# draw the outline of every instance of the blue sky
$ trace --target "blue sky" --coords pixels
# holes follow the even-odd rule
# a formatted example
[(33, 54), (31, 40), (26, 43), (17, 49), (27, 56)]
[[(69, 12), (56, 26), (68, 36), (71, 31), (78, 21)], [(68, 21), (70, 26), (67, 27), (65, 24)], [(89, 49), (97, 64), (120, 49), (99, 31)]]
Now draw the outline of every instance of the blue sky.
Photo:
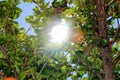
[[(34, 34), (34, 31), (32, 27), (31, 29), (30, 27), (30, 24), (25, 21), (25, 17), (31, 15), (33, 15), (33, 9), (35, 6), (35, 4), (33, 3), (25, 3), (21, 0), (20, 0), (21, 2), (22, 3), (17, 6), (20, 7), (22, 10), (22, 12), (20, 16), (16, 21), (18, 21), (20, 26), (20, 27), (24, 27), (26, 31), (29, 29), (29, 27), (30, 29), (29, 32), (26, 34)], [(45, 0), (45, 2), (49, 2), (48, 1), (52, 2), (54, 0)]]
[[(35, 4), (31, 3), (33, 4), (29, 3), (23, 3), (21, 0), (21, 4), (18, 5), (18, 8), (19, 6), (22, 10), (22, 12), (20, 16), (17, 20), (19, 23), (20, 27), (24, 27), (27, 31), (30, 27), (30, 24), (25, 22), (25, 17), (33, 14), (33, 9), (35, 6)], [(29, 32), (26, 34), (33, 34), (34, 32), (35, 31), (31, 28)]]

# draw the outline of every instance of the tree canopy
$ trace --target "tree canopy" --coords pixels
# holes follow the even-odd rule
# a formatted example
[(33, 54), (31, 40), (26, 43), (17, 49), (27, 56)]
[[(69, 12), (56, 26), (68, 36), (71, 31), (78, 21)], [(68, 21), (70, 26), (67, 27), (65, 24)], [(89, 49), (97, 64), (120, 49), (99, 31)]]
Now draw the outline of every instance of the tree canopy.
[[(33, 15), (30, 15), (25, 18), (27, 23), (29, 23), (34, 30), (35, 35), (28, 35), (27, 32), (31, 30), (28, 29), (27, 31), (23, 28), (21, 28), (16, 20), (20, 15), (23, 10), (17, 6), (21, 4), (20, 0), (1, 0), (0, 3), (0, 78), (2, 79), (6, 77), (14, 77), (18, 80), (65, 80), (69, 79), (74, 80), (120, 80), (120, 0), (55, 0), (51, 1), (41, 0), (22, 0), (26, 3), (36, 4), (33, 10), (34, 11)], [(59, 43), (55, 43), (50, 41), (51, 37), (50, 32), (53, 27), (62, 22), (63, 19), (69, 27), (69, 36), (63, 42)], [(64, 33), (61, 29), (60, 34)]]

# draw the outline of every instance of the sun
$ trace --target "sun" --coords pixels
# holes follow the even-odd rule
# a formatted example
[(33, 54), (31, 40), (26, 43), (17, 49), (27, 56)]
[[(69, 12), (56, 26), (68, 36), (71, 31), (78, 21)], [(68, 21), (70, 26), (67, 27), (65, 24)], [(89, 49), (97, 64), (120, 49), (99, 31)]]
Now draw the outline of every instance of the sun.
[(51, 39), (52, 42), (61, 43), (66, 40), (69, 34), (69, 29), (67, 25), (65, 25), (65, 22), (61, 22), (61, 24), (57, 24), (57, 25), (53, 27), (50, 33)]

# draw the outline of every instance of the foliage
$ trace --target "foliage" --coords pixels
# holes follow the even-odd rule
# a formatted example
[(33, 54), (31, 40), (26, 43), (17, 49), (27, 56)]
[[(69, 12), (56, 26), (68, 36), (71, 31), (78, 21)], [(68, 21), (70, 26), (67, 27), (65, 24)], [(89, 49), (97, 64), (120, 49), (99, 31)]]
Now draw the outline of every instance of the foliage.
[[(0, 2), (0, 72), (1, 70), (0, 75), (7, 76), (14, 76), (20, 80), (65, 80), (70, 77), (73, 80), (99, 80), (99, 79), (103, 80), (104, 76), (103, 63), (102, 65), (103, 61), (101, 58), (101, 48), (108, 46), (111, 48), (110, 52), (114, 66), (114, 70), (115, 80), (119, 80), (120, 76), (120, 41), (120, 31), (119, 21), (120, 15), (120, 1), (118, 0), (105, 0), (106, 4), (106, 20), (108, 28), (107, 33), (109, 40), (103, 39), (101, 40), (98, 35), (103, 33), (98, 33), (98, 23), (97, 8), (95, 4), (97, 2), (94, 0), (56, 0), (51, 4), (50, 2), (46, 2), (43, 0), (22, 0), (25, 2), (35, 3), (36, 5), (34, 9), (33, 8), (34, 14), (27, 17), (26, 18), (26, 22), (30, 23), (36, 34), (37, 35), (27, 35), (24, 28), (19, 28), (19, 24), (16, 21), (22, 11), (21, 9), (16, 6), (21, 3), (20, 2), (19, 0), (3, 0), (1, 1)], [(51, 26), (56, 24), (56, 20), (60, 20), (61, 19), (65, 19), (67, 22), (72, 21), (71, 29), (76, 29), (76, 28), (80, 29), (80, 31), (84, 32), (84, 41), (80, 42), (79, 44), (77, 43), (72, 42), (70, 39), (62, 44), (60, 44), (50, 43), (49, 38), (50, 40), (49, 30), (53, 27)], [(115, 19), (117, 22), (118, 27), (116, 28), (114, 27)]]

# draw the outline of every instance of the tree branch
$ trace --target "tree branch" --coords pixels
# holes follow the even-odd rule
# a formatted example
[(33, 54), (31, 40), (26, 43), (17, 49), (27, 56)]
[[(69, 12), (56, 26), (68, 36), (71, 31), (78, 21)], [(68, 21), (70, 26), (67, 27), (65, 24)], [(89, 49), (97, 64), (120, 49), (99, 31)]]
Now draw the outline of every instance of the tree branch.
[(47, 77), (47, 80), (49, 80), (50, 76), (54, 73), (54, 71), (53, 69)]
[(54, 55), (54, 50), (53, 52), (50, 56), (46, 61), (42, 67), (37, 77), (37, 80), (38, 80), (41, 74), (48, 62), (50, 58)]
[(118, 66), (120, 63), (120, 53), (116, 54), (118, 55), (112, 60), (114, 61), (112, 61), (115, 66)]
[(92, 48), (92, 47), (91, 43), (90, 45), (86, 51), (85, 54), (85, 56), (88, 56), (89, 55)]
[(17, 35), (16, 35), (14, 30), (12, 26), (10, 26), (14, 35), (16, 39), (17, 40), (18, 40), (17, 37)]
[(120, 25), (119, 20), (119, 18), (117, 18), (117, 22), (118, 26)]
[(32, 26), (30, 26), (26, 32), (22, 37), (23, 39), (25, 36), (30, 30)]
[(0, 79), (1, 80), (1, 78), (5, 77), (4, 76), (4, 73), (0, 72)]
[(34, 79), (35, 80), (39, 80), (37, 79), (36, 78), (36, 77), (33, 73), (33, 72), (29, 66), (30, 73), (31, 71), (32, 76)]
[(8, 20), (10, 13), (12, 9), (10, 8), (8, 11), (7, 16), (5, 16), (4, 21), (3, 25), (2, 23), (2, 27), (3, 29), (5, 25)]
[(104, 80), (102, 75), (99, 73), (95, 74), (98, 76), (100, 80)]
[(11, 61), (9, 56), (8, 56), (6, 47), (0, 46), (0, 50), (1, 50), (3, 54), (6, 58), (12, 69), (13, 68), (14, 70), (13, 71), (16, 78), (17, 78), (17, 71), (14, 69), (13, 66), (14, 65), (12, 61)]
[(39, 3), (34, 0), (31, 1), (36, 4), (41, 10), (42, 8), (40, 4), (37, 4)]
[[(79, 58), (77, 64), (75, 65), (78, 65), (80, 63), (85, 67), (89, 70), (87, 71), (90, 71), (96, 75), (100, 80), (103, 80), (103, 76), (99, 73), (101, 72), (97, 72), (93, 71), (95, 70), (92, 65), (87, 65), (87, 64), (83, 59)], [(90, 54), (91, 49), (93, 46), (94, 45), (90, 45), (86, 51), (85, 54), (85, 58), (87, 58)]]
[(117, 0), (111, 0), (104, 6), (106, 7), (110, 5), (115, 1)]
[(110, 47), (112, 47), (117, 38), (118, 34), (119, 36), (120, 28), (120, 24), (119, 24), (116, 32), (113, 39), (110, 44)]
[(114, 43), (116, 39), (118, 35), (118, 34), (120, 31), (120, 25), (118, 25), (118, 28), (115, 34), (114, 39)]
[(27, 54), (24, 55), (24, 60), (23, 61), (24, 63), (21, 70), (22, 72), (24, 69), (25, 66), (26, 68), (28, 61)]
[(40, 5), (34, 0), (31, 1), (36, 4), (36, 5), (40, 7)]
[(89, 66), (85, 63), (87, 62), (84, 62), (81, 58), (80, 60), (79, 58), (78, 63), (83, 63), (81, 64), (85, 67), (87, 67), (88, 71), (90, 71), (96, 75), (100, 80), (103, 80), (103, 76), (98, 72), (95, 72), (93, 67), (91, 66), (93, 65), (89, 65)]

